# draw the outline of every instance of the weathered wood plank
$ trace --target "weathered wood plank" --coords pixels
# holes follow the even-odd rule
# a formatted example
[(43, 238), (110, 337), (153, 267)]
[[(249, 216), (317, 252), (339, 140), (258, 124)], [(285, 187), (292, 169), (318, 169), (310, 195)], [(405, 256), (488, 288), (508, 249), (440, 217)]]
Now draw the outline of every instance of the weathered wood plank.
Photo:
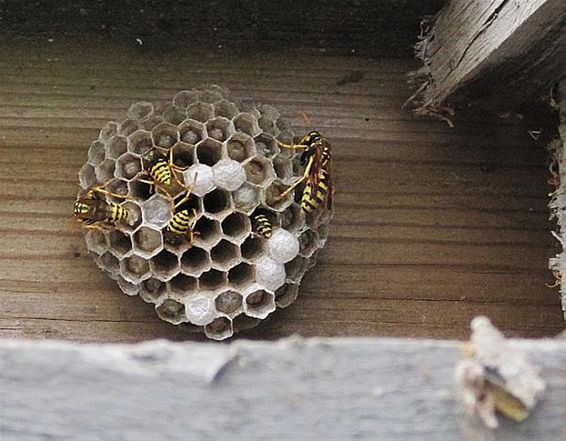
[[(116, 345), (79, 345), (60, 342), (0, 341), (0, 436), (3, 441), (76, 440), (181, 440), (194, 439), (243, 440), (267, 438), (277, 440), (436, 440), (477, 439), (465, 432), (463, 418), (459, 417), (454, 383), (455, 369), (461, 356), (459, 344), (447, 341), (346, 339), (291, 339), (269, 344), (241, 341), (227, 345), (154, 341), (134, 346)], [(547, 385), (546, 392), (530, 417), (519, 425), (503, 420), (492, 436), (499, 440), (559, 440), (565, 435), (566, 403), (566, 341), (510, 341), (513, 347), (523, 351), (541, 370), (540, 375)]]

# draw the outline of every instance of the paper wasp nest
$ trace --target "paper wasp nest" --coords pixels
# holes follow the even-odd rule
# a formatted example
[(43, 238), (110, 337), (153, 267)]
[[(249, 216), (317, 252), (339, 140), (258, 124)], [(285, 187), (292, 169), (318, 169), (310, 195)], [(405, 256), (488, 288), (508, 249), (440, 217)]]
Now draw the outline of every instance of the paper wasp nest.
[[(125, 121), (107, 123), (89, 149), (87, 162), (79, 172), (81, 192), (96, 185), (104, 185), (106, 189), (134, 198), (124, 201), (108, 198), (128, 209), (129, 223), (119, 223), (116, 229), (93, 230), (86, 233), (86, 243), (100, 268), (107, 272), (127, 295), (139, 295), (146, 302), (153, 303), (160, 318), (173, 324), (185, 324), (203, 331), (209, 338), (221, 340), (264, 319), (278, 307), (285, 308), (296, 299), (300, 282), (308, 268), (313, 265), (316, 252), (325, 242), (330, 213), (324, 213), (316, 230), (300, 211), (300, 190), (277, 202), (275, 198), (301, 175), (300, 153), (280, 147), (275, 140), (292, 144), (294, 133), (273, 107), (231, 102), (227, 91), (217, 86), (205, 86), (200, 88), (177, 93), (170, 103), (158, 109), (146, 101), (131, 105)], [(144, 158), (154, 149), (167, 153), (174, 146), (174, 164), (183, 166), (183, 180), (190, 184), (197, 175), (189, 204), (198, 211), (195, 229), (198, 235), (192, 246), (186, 241), (176, 244), (169, 243), (163, 233), (173, 214), (170, 200), (137, 179), (144, 174)], [(268, 215), (273, 227), (272, 237), (267, 239), (254, 232), (252, 216), (259, 211)]]

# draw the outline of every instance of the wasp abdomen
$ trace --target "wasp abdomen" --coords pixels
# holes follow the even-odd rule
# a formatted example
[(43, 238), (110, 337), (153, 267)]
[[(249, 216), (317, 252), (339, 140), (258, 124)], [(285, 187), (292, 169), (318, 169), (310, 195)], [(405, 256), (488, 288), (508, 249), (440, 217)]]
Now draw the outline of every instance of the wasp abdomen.
[(272, 225), (269, 219), (263, 214), (259, 214), (253, 217), (254, 227), (257, 233), (262, 236), (266, 238), (270, 238), (272, 234)]
[(154, 181), (158, 182), (164, 185), (171, 185), (172, 178), (172, 174), (171, 169), (169, 165), (165, 160), (160, 158), (154, 165), (150, 167), (149, 171), (149, 175), (154, 179)]

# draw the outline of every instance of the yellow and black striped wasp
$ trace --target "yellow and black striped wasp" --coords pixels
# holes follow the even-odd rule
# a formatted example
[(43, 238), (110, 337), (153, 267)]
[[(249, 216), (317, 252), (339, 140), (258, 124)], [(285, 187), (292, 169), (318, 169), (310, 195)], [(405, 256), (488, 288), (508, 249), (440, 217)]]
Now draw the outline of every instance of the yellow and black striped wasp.
[(116, 228), (117, 223), (124, 222), (128, 219), (128, 213), (127, 209), (116, 203), (107, 201), (103, 196), (110, 196), (119, 199), (128, 199), (128, 197), (105, 189), (101, 186), (94, 186), (89, 189), (82, 195), (78, 196), (74, 204), (73, 215), (80, 225), (86, 229), (96, 230)]
[(252, 219), (253, 227), (257, 234), (267, 239), (271, 238), (272, 234), (272, 226), (271, 222), (267, 216), (262, 213), (254, 214)]
[(187, 202), (188, 202), (191, 194), (194, 183), (196, 180), (198, 173), (195, 173), (193, 183), (186, 187), (186, 195), (177, 202), (173, 204), (173, 216), (165, 228), (165, 239), (172, 244), (179, 244), (186, 240), (191, 246), (198, 234), (194, 229), (197, 219), (197, 210), (186, 208), (177, 211), (177, 209)]
[(282, 199), (286, 196), (295, 188), (302, 183), (306, 181), (301, 200), (301, 210), (306, 213), (311, 213), (324, 204), (325, 204), (327, 209), (331, 209), (333, 200), (334, 190), (332, 179), (332, 173), (331, 148), (329, 142), (317, 131), (313, 130), (303, 137), (298, 144), (291, 145), (278, 142), (281, 147), (298, 150), (300, 149), (304, 150), (300, 158), (301, 165), (304, 165), (304, 173), (301, 177), (281, 194), (276, 199)]

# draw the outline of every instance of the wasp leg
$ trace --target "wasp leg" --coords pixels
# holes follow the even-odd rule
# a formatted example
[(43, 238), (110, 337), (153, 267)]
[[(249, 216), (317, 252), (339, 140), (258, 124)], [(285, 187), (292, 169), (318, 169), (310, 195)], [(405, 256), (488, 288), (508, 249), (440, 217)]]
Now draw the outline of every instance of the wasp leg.
[(194, 209), (192, 211), (193, 219), (191, 223), (187, 232), (188, 240), (189, 245), (193, 246), (192, 245), (194, 241), (200, 234), (198, 231), (194, 231), (194, 228), (197, 222), (197, 211), (198, 210)]
[(113, 197), (120, 199), (132, 199), (130, 196), (124, 195), (107, 190), (100, 186), (99, 187), (95, 187), (89, 190), (89, 195), (92, 195), (92, 193), (100, 193)]
[(307, 179), (309, 178), (312, 165), (314, 161), (314, 157), (311, 157), (308, 162), (302, 177), (295, 182), (295, 183), (285, 190), (285, 191), (275, 198), (275, 201), (278, 201), (282, 199), (287, 196), (290, 192), (302, 182)]
[(296, 144), (292, 145), (283, 143), (277, 140), (276, 140), (279, 146), (281, 147), (298, 150), (299, 149), (308, 149), (309, 147), (305, 145), (301, 144)]

